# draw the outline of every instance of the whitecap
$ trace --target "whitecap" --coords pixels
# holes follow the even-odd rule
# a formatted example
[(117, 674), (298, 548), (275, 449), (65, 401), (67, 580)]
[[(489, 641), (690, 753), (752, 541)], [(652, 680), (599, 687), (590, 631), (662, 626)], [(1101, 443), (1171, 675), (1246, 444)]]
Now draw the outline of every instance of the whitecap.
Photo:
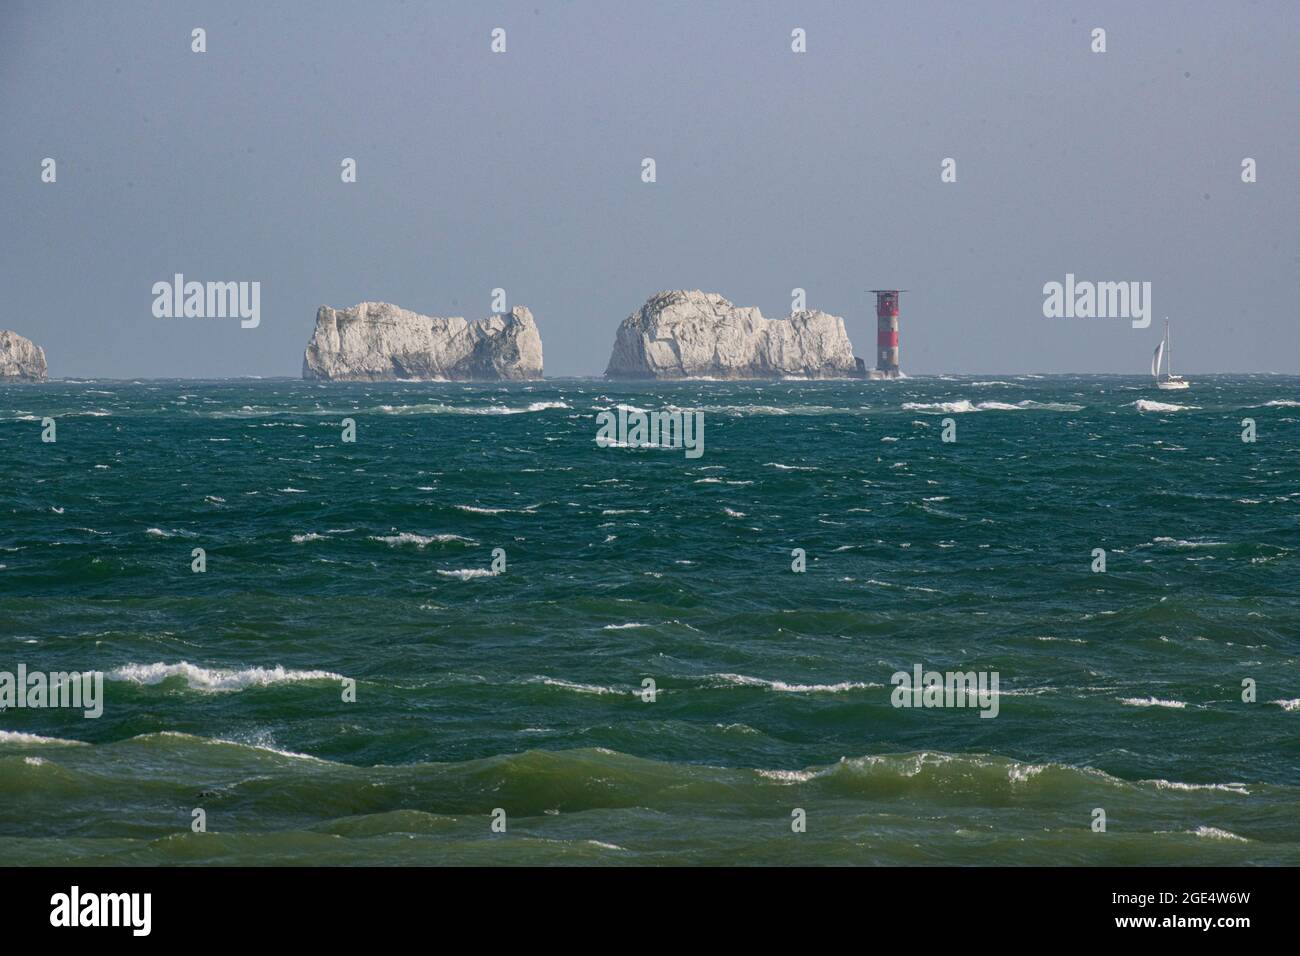
[(440, 569), (436, 572), (441, 576), (452, 577), (462, 580), (468, 580), (477, 578), (494, 576), (498, 573), (492, 570), (477, 568), (467, 569), (446, 570)]
[(430, 535), (424, 535), (408, 532), (398, 532), (400, 533), (383, 536), (370, 536), (369, 540), (386, 544), (391, 547), (414, 545), (421, 550), (434, 542), (439, 543), (456, 542), (468, 544), (475, 544), (473, 540), (454, 534), (447, 533)]
[(856, 690), (882, 687), (883, 685), (875, 683), (844, 681), (832, 684), (794, 684), (779, 680), (771, 680), (732, 673), (710, 674), (707, 679), (720, 682), (724, 685), (755, 687), (762, 687), (776, 692), (791, 693), (841, 693)]
[(129, 664), (109, 672), (106, 676), (108, 680), (153, 685), (174, 677), (182, 677), (191, 689), (209, 692), (239, 691), (249, 687), (309, 681), (340, 681), (345, 679), (342, 675), (322, 670), (291, 670), (279, 665), (272, 668), (253, 667), (240, 669), (207, 668), (183, 661), (173, 664), (158, 662), (147, 664)]
[(807, 782), (820, 775), (821, 771), (811, 770), (760, 770), (755, 771), (759, 776), (782, 784), (789, 785)]
[(951, 402), (925, 403), (907, 402), (900, 407), (905, 410), (935, 413), (968, 413), (982, 411), (1008, 411), (1035, 410), (1065, 412), (1080, 411), (1084, 406), (1071, 403), (1043, 403), (1030, 400), (1026, 400), (1013, 404), (1001, 402), (987, 401), (976, 404), (967, 399)]
[(493, 515), (506, 513), (517, 514), (532, 514), (539, 505), (533, 505), (520, 509), (494, 508), (471, 505), (466, 505), (459, 504), (452, 506), (459, 510), (468, 513)]
[(1250, 796), (1245, 784), (1239, 783), (1223, 783), (1197, 784), (1157, 779), (1149, 781), (1142, 781), (1163, 790), (1194, 791), (1216, 791), (1232, 793), (1237, 795)]
[(1120, 699), (1120, 703), (1127, 706), (1143, 707), (1152, 706), (1179, 709), (1185, 708), (1187, 706), (1185, 702), (1174, 700), (1164, 700), (1152, 696), (1144, 698), (1124, 698)]
[(46, 736), (16, 731), (0, 730), (0, 744), (29, 745), (65, 745), (78, 746), (85, 745), (84, 741)]
[(539, 683), (579, 693), (598, 695), (618, 695), (626, 693), (636, 693), (636, 691), (625, 691), (606, 686), (578, 683), (561, 679), (546, 677), (537, 677), (527, 683)]
[(1246, 839), (1229, 831), (1214, 827), (1206, 826), (1199, 826), (1193, 831), (1187, 831), (1199, 837), (1220, 840), (1229, 840), (1243, 842), (1250, 842)]

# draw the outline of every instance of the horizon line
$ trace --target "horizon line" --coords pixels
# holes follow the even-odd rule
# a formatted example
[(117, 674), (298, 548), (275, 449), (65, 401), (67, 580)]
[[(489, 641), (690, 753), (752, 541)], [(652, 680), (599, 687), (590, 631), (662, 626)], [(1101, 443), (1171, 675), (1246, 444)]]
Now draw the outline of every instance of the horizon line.
[[(596, 381), (612, 383), (713, 383), (718, 384), (741, 383), (844, 383), (857, 382), (877, 384), (952, 376), (968, 377), (983, 376), (1036, 377), (1051, 378), (1083, 376), (1117, 378), (1150, 379), (1151, 375), (1144, 373), (1086, 371), (1054, 372), (1028, 371), (1012, 372), (969, 372), (947, 371), (927, 373), (905, 374), (896, 379), (876, 379), (849, 377), (795, 378), (725, 378), (703, 377), (661, 378), (611, 378), (602, 374), (588, 375), (577, 374), (546, 376), (530, 379), (344, 379), (340, 380), (308, 379), (293, 375), (133, 376), (49, 376), (42, 382), (8, 381), (0, 379), (0, 385), (39, 385), (52, 383), (161, 381), (299, 381), (322, 385), (361, 384), (391, 384), (486, 385), (525, 384), (550, 381)], [(1300, 371), (1238, 371), (1218, 372), (1193, 370), (1183, 374), (1212, 377), (1253, 376), (1300, 377)]]

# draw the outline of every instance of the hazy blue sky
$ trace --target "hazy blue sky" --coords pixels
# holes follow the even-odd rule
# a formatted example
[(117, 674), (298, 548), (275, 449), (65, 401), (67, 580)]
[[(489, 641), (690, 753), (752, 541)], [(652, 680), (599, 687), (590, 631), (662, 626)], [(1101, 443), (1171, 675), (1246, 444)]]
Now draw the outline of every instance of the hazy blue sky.
[[(1300, 283), (1300, 3), (1051, 3), (459, 2), (61, 3), (0, 1), (0, 322), (45, 346), (52, 376), (297, 376), (317, 307), (383, 299), (426, 314), (485, 317), (494, 286), (533, 310), (542, 331), (547, 375), (601, 374), (619, 322), (659, 289), (704, 288), (777, 317), (788, 314), (792, 287), (806, 288), (809, 306), (844, 316), (858, 355), (873, 355), (872, 287), (903, 287), (901, 364), (906, 372), (1145, 371), (1164, 315), (1173, 319), (1179, 371), (1300, 371), (1297, 294)], [(1155, 322), (1143, 331), (1120, 319), (1044, 319), (1042, 285), (1070, 272), (1082, 279), (1152, 281)], [(261, 281), (262, 326), (245, 331), (236, 320), (154, 319), (151, 286), (179, 271), (191, 279)], [(343, 157), (358, 159), (358, 183), (339, 181)], [(191, 28), (207, 29), (207, 53), (190, 52)], [(1107, 29), (1107, 53), (1090, 52), (1092, 27)], [(507, 53), (489, 51), (491, 29), (507, 29)], [(1242, 157), (1258, 161), (1258, 183), (1241, 182)], [(939, 182), (944, 157), (957, 159), (957, 183)], [(39, 181), (45, 156), (58, 160), (56, 184)], [(808, 53), (792, 54), (790, 31), (806, 29)], [(641, 182), (642, 157), (656, 159), (658, 182)]]

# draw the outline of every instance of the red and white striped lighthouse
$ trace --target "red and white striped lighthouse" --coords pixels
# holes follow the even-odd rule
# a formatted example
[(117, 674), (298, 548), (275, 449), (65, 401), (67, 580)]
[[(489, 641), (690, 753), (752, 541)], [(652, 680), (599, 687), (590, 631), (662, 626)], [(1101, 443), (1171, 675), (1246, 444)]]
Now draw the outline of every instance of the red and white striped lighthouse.
[(900, 374), (899, 363), (899, 295), (903, 290), (872, 290), (876, 296), (877, 326), (877, 361), (875, 377), (897, 378)]

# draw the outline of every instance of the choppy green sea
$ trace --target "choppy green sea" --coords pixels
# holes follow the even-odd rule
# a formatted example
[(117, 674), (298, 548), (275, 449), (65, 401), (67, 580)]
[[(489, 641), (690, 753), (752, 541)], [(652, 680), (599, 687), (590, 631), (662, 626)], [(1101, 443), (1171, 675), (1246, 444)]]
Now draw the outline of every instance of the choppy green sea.
[[(1140, 378), (1006, 376), (814, 383), (323, 384), (293, 381), (84, 381), (0, 387), (0, 670), (103, 671), (104, 714), (10, 707), (0, 713), (0, 859), (9, 864), (913, 864), (1300, 864), (1300, 378), (1198, 376), (1189, 392), (1161, 394)], [(703, 409), (706, 452), (597, 446), (595, 414), (618, 407)], [(891, 706), (891, 674), (923, 668), (999, 673), (998, 711)], [(342, 419), (356, 420), (356, 443), (341, 441)], [(56, 442), (41, 442), (43, 418), (55, 419)], [(1257, 442), (1242, 442), (1243, 418), (1256, 421)], [(940, 441), (945, 417), (956, 423), (956, 442)], [(206, 572), (192, 571), (194, 548), (205, 550)], [(797, 548), (806, 551), (806, 572), (790, 570)]]

